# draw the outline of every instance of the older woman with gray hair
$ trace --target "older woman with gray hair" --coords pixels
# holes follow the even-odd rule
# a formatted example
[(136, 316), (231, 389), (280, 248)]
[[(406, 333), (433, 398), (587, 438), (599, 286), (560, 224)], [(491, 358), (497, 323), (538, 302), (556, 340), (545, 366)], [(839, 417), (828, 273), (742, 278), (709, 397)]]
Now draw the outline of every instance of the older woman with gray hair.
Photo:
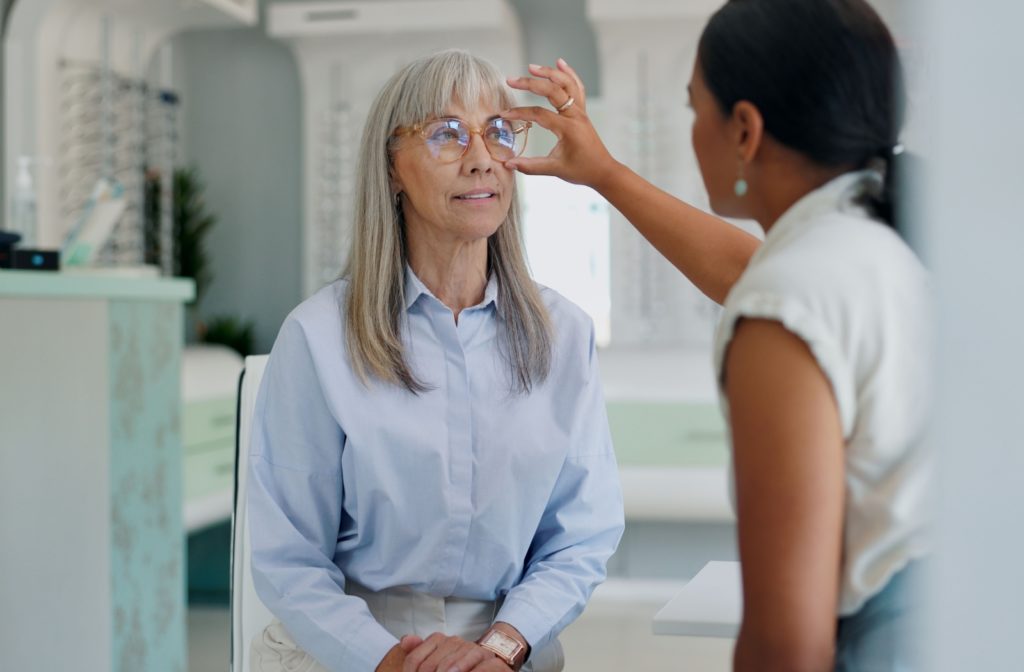
[(558, 634), (579, 615), (604, 572), (623, 530), (622, 499), (598, 374), (592, 322), (578, 307), (530, 278), (524, 257), (514, 175), (503, 163), (521, 154), (529, 126), (498, 115), (514, 103), (496, 68), (462, 51), (450, 50), (416, 61), (398, 72), (380, 92), (369, 114), (360, 152), (354, 237), (345, 274), (293, 310), (279, 331), (259, 394), (252, 435), (249, 498), (253, 573), (258, 594), (277, 618), (252, 644), (254, 670), (450, 672), (557, 671), (564, 665)]

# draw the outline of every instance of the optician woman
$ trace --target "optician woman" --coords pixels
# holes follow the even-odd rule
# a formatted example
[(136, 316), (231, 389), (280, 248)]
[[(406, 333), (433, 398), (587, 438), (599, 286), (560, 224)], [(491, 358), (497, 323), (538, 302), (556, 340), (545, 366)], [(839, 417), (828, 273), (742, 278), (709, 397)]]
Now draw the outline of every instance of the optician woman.
[(718, 215), (755, 219), (767, 234), (763, 245), (724, 221), (686, 205), (646, 182), (610, 156), (587, 119), (583, 85), (564, 60), (554, 68), (531, 66), (532, 77), (510, 80), (511, 85), (546, 97), (558, 112), (527, 107), (503, 113), (507, 118), (536, 121), (560, 138), (548, 158), (512, 159), (505, 164), (526, 173), (552, 174), (596, 188), (665, 256), (725, 310), (715, 339), (714, 360), (731, 434), (744, 612), (733, 660), (736, 671), (860, 670), (889, 671), (912, 669), (912, 618), (920, 606), (909, 586), (929, 548), (926, 532), (927, 458), (925, 444), (929, 325), (928, 279), (923, 266), (893, 228), (902, 213), (900, 130), (904, 104), (898, 51), (886, 26), (864, 0), (729, 0), (712, 18), (701, 36), (688, 93), (694, 113), (693, 144), (712, 208)]

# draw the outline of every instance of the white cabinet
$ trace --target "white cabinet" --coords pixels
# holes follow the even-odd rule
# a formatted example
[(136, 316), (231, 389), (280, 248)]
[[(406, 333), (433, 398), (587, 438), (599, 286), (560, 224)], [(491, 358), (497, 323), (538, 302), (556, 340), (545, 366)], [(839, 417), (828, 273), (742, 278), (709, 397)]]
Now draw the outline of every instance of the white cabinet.
[(237, 389), (243, 362), (240, 355), (225, 346), (204, 346), (186, 347), (182, 360), (182, 438), (184, 457), (184, 521), (186, 532), (194, 533), (210, 525), (229, 520), (232, 510), (234, 480)]

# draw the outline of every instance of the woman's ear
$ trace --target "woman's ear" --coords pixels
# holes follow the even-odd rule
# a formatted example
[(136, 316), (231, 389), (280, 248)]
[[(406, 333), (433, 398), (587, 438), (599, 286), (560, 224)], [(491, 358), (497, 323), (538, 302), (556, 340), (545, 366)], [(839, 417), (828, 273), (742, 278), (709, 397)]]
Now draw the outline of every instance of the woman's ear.
[(736, 135), (737, 150), (740, 158), (744, 163), (750, 163), (754, 158), (759, 150), (764, 137), (764, 120), (758, 108), (748, 101), (741, 100), (734, 105), (731, 121)]
[(392, 196), (396, 196), (404, 190), (396, 168), (394, 155), (389, 150), (388, 157), (388, 174)]
[(391, 194), (394, 197), (400, 194), (404, 189), (393, 167), (389, 169), (390, 185)]

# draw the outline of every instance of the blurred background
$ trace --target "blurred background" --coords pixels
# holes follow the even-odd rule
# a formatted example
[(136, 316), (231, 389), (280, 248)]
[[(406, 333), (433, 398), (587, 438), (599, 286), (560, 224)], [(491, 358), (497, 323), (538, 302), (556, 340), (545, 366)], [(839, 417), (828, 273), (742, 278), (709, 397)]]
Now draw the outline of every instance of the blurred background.
[[(340, 273), (351, 227), (355, 153), (371, 99), (399, 65), (442, 48), (462, 47), (491, 60), (511, 76), (564, 57), (585, 80), (590, 114), (615, 157), (661, 187), (702, 208), (708, 205), (690, 143), (686, 89), (700, 32), (720, 0), (4, 0), (0, 78), (0, 187), (5, 229), (20, 233), (23, 247), (54, 251), (75, 242), (73, 263), (54, 279), (0, 269), (0, 651), (42, 651), (32, 670), (91, 669), (212, 671), (229, 669), (231, 528), (238, 378), (245, 355), (267, 353), (287, 312)], [(925, 637), (935, 670), (1019, 670), (1014, 639), (1020, 629), (1022, 477), (1020, 316), (1022, 222), (1017, 203), (1021, 177), (1024, 49), (1014, 33), (1024, 11), (1011, 2), (872, 0), (900, 43), (909, 83), (910, 112), (903, 142), (929, 166), (912, 239), (934, 272), (940, 302), (936, 442), (941, 451), (936, 508), (944, 551), (933, 564), (934, 621)], [(547, 178), (519, 177), (533, 275), (585, 308), (597, 325), (602, 372), (627, 506), (627, 535), (589, 609), (564, 635), (569, 670), (727, 670), (732, 640), (653, 635), (653, 615), (709, 561), (736, 559), (733, 518), (726, 495), (726, 438), (712, 379), (709, 348), (719, 309), (693, 288), (593, 191)], [(526, 153), (544, 155), (554, 138), (535, 126)], [(71, 655), (58, 644), (80, 637), (88, 622), (90, 647)], [(151, 456), (136, 446), (165, 446)]]

